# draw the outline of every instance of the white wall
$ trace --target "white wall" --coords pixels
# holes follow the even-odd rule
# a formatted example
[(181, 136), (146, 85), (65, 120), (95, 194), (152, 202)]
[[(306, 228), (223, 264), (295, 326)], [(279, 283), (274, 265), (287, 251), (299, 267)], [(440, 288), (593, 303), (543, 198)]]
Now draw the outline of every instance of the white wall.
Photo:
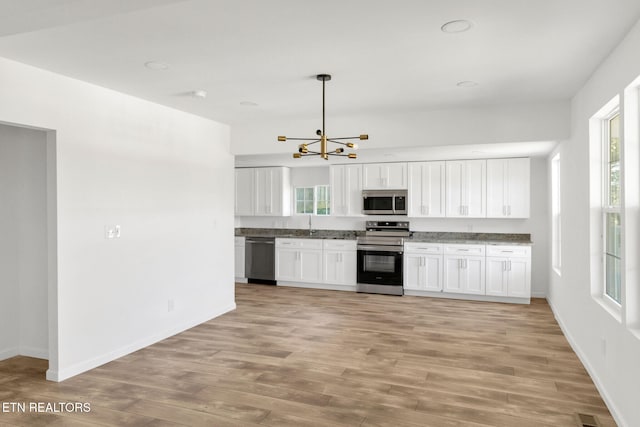
[(11, 328), (18, 338), (14, 343), (15, 352), (4, 354), (7, 356), (20, 354), (34, 357), (47, 358), (48, 354), (47, 230), (46, 181), (46, 133), (29, 129), (0, 125), (0, 168), (3, 169), (0, 197), (3, 201), (1, 210), (5, 212), (9, 211), (11, 215), (1, 220), (2, 235), (6, 237), (2, 245), (6, 249), (0, 257), (3, 265), (0, 275), (9, 280), (2, 280), (3, 289), (10, 288), (15, 295), (4, 302), (12, 306), (3, 314), (4, 328)]
[[(530, 234), (534, 244), (532, 254), (532, 294), (537, 297), (546, 297), (548, 282), (549, 260), (548, 198), (547, 185), (547, 168), (546, 159), (533, 157), (531, 161), (531, 210), (529, 219), (523, 220), (444, 218), (408, 218), (413, 231), (483, 232), (492, 233), (519, 233)], [(287, 217), (238, 217), (235, 223), (236, 227), (263, 228), (295, 228), (308, 229), (310, 220), (306, 215)], [(365, 230), (365, 221), (375, 219), (397, 220), (399, 217), (331, 217), (313, 216), (310, 221), (313, 229), (350, 230)], [(291, 168), (291, 177), (292, 187), (329, 184), (329, 167)]]
[[(443, 110), (430, 110), (415, 112), (400, 112), (392, 114), (340, 115), (340, 117), (327, 117), (329, 135), (346, 136), (368, 133), (371, 138), (359, 145), (363, 148), (380, 148), (509, 143), (539, 141), (556, 141), (565, 139), (569, 136), (570, 110), (567, 101), (541, 104), (515, 105)], [(276, 139), (277, 135), (287, 135), (293, 137), (313, 136), (313, 131), (319, 127), (319, 118), (314, 120), (291, 120), (284, 122), (271, 120), (234, 124), (232, 136), (232, 149), (234, 154), (239, 155), (274, 153), (290, 153), (295, 144), (277, 144)]]
[[(549, 301), (564, 331), (593, 378), (608, 404), (619, 425), (628, 427), (640, 425), (640, 412), (638, 408), (640, 393), (640, 333), (627, 324), (624, 314), (621, 322), (617, 320), (603, 308), (591, 294), (590, 255), (590, 216), (591, 210), (589, 180), (589, 119), (606, 103), (616, 95), (623, 93), (625, 87), (640, 74), (640, 23), (638, 23), (621, 43), (601, 65), (572, 101), (571, 138), (558, 148), (561, 154), (562, 258), (562, 277), (550, 270)], [(637, 192), (638, 181), (625, 183)], [(638, 283), (634, 281), (626, 284), (637, 289)], [(638, 253), (627, 253), (628, 257), (636, 258)], [(636, 306), (640, 301), (627, 301)], [(630, 239), (637, 239), (638, 235), (630, 235)]]
[(18, 165), (16, 161), (17, 153), (16, 145), (8, 143), (4, 134), (0, 132), (0, 284), (0, 360), (19, 354), (19, 282), (18, 259), (18, 228), (16, 227), (18, 219), (18, 213), (16, 208), (18, 191), (17, 180), (19, 173)]
[[(233, 158), (229, 149), (229, 127), (215, 122), (72, 79), (0, 58), (0, 121), (56, 130), (55, 144), (57, 237), (57, 288), (49, 291), (59, 303), (50, 305), (51, 350), (48, 379), (61, 380), (94, 367), (209, 319), (234, 308), (233, 255), (233, 187), (218, 184), (233, 181)], [(114, 240), (104, 239), (104, 226), (121, 224), (122, 238)]]

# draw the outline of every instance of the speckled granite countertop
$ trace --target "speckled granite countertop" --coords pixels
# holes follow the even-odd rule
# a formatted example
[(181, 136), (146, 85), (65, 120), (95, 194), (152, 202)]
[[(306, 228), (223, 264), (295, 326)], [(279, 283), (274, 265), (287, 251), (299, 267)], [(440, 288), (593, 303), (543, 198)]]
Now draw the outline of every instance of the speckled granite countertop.
[[(520, 245), (532, 245), (530, 234), (488, 233), (450, 232), (416, 232), (411, 232), (411, 237), (404, 241), (409, 242), (432, 243), (464, 244)], [(258, 237), (305, 238), (336, 239), (354, 240), (365, 233), (363, 230), (313, 230), (312, 235), (308, 229), (283, 229), (261, 228), (235, 228), (235, 236)]]
[(460, 244), (480, 244), (503, 245), (532, 245), (530, 234), (489, 233), (450, 232), (412, 232), (411, 237), (404, 242), (437, 243)]

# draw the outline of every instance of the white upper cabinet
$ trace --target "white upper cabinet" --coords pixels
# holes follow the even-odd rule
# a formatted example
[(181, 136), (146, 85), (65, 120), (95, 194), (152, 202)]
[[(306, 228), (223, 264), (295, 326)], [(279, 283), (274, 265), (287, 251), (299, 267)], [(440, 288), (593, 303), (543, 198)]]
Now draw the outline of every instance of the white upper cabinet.
[(357, 164), (355, 165), (334, 165), (330, 166), (331, 197), (331, 214), (334, 216), (358, 216), (362, 215), (362, 165)]
[(464, 160), (460, 161), (446, 161), (446, 217), (473, 217), (477, 218), (486, 217), (486, 160)]
[(240, 216), (247, 216), (254, 215), (254, 205), (255, 191), (253, 187), (254, 185), (254, 169), (250, 168), (240, 168), (235, 170), (235, 215)]
[(530, 210), (530, 160), (527, 158), (516, 158), (514, 159), (493, 159), (487, 160), (487, 217), (494, 218), (528, 218)]
[(433, 161), (431, 162), (412, 162), (408, 163), (408, 216), (413, 217), (445, 217), (445, 161)]
[(241, 216), (286, 216), (290, 215), (291, 206), (290, 193), (290, 172), (288, 168), (282, 167), (268, 167), (264, 168), (241, 168), (235, 170), (236, 181), (235, 186), (235, 214)]
[(407, 163), (374, 163), (372, 164), (364, 164), (362, 169), (363, 181), (363, 189), (367, 190), (376, 189), (407, 189)]

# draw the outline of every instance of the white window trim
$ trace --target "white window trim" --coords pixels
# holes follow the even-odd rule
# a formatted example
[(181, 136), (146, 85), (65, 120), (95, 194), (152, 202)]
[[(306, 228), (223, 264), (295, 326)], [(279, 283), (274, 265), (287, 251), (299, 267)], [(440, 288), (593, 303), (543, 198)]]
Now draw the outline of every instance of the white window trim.
[[(622, 291), (624, 287), (623, 260), (624, 225), (622, 215), (622, 200), (620, 200), (620, 205), (614, 206), (608, 204), (610, 197), (610, 178), (609, 167), (610, 161), (609, 157), (610, 151), (609, 145), (610, 141), (609, 121), (617, 115), (622, 119), (619, 105), (616, 105), (607, 115), (601, 118), (601, 146), (602, 152), (601, 171), (601, 183), (602, 187), (601, 194), (601, 243), (602, 265), (602, 295), (608, 305), (613, 304), (615, 309), (620, 310), (622, 303)], [(617, 302), (614, 298), (607, 294), (606, 279), (607, 274), (606, 263), (606, 246), (607, 242), (606, 229), (606, 216), (611, 213), (618, 214), (621, 219), (621, 244), (620, 267), (621, 281), (620, 286), (621, 302)], [(622, 199), (622, 172), (623, 154), (621, 144), (619, 144), (620, 168), (620, 198)], [(622, 127), (619, 132), (622, 133)]]
[[(622, 307), (606, 295), (604, 260), (604, 231), (603, 227), (604, 175), (604, 160), (603, 127), (606, 119), (610, 117), (612, 113), (620, 108), (620, 96), (616, 95), (589, 119), (589, 153), (590, 165), (589, 169), (590, 185), (590, 260), (590, 289), (592, 298), (618, 322), (622, 322)], [(625, 278), (624, 273), (624, 236), (622, 249), (623, 269), (622, 288), (624, 289)], [(624, 150), (621, 157), (621, 163), (624, 163)], [(622, 192), (624, 192), (624, 184), (622, 184)], [(624, 196), (622, 203), (624, 207)], [(622, 300), (624, 305), (624, 296)]]
[(556, 153), (551, 160), (551, 183), (552, 187), (551, 191), (552, 199), (551, 225), (552, 229), (552, 268), (558, 276), (561, 276), (562, 264), (562, 228), (561, 224), (562, 220), (561, 195), (561, 157), (560, 153)]

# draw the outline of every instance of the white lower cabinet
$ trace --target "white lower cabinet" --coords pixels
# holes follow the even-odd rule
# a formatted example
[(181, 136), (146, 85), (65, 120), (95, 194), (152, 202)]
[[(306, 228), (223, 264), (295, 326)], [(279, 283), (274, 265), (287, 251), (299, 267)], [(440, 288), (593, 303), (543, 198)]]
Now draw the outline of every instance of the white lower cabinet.
[(245, 278), (245, 237), (240, 236), (236, 236), (235, 239), (234, 269), (236, 278)]
[(445, 245), (444, 250), (444, 267), (443, 292), (485, 295), (485, 245)]
[(323, 240), (323, 283), (337, 285), (344, 285), (355, 286), (357, 279), (357, 260), (356, 241), (352, 240)]
[(276, 270), (275, 272), (276, 280), (287, 281), (295, 281), (309, 283), (321, 283), (323, 278), (322, 259), (322, 240), (312, 239), (293, 239), (286, 238), (282, 239), (276, 239)]
[(443, 291), (443, 246), (440, 244), (418, 243), (406, 243), (404, 257), (404, 278), (403, 285), (405, 290), (415, 290), (437, 292)]
[(530, 298), (531, 256), (531, 248), (527, 246), (487, 246), (486, 295), (526, 298)]

